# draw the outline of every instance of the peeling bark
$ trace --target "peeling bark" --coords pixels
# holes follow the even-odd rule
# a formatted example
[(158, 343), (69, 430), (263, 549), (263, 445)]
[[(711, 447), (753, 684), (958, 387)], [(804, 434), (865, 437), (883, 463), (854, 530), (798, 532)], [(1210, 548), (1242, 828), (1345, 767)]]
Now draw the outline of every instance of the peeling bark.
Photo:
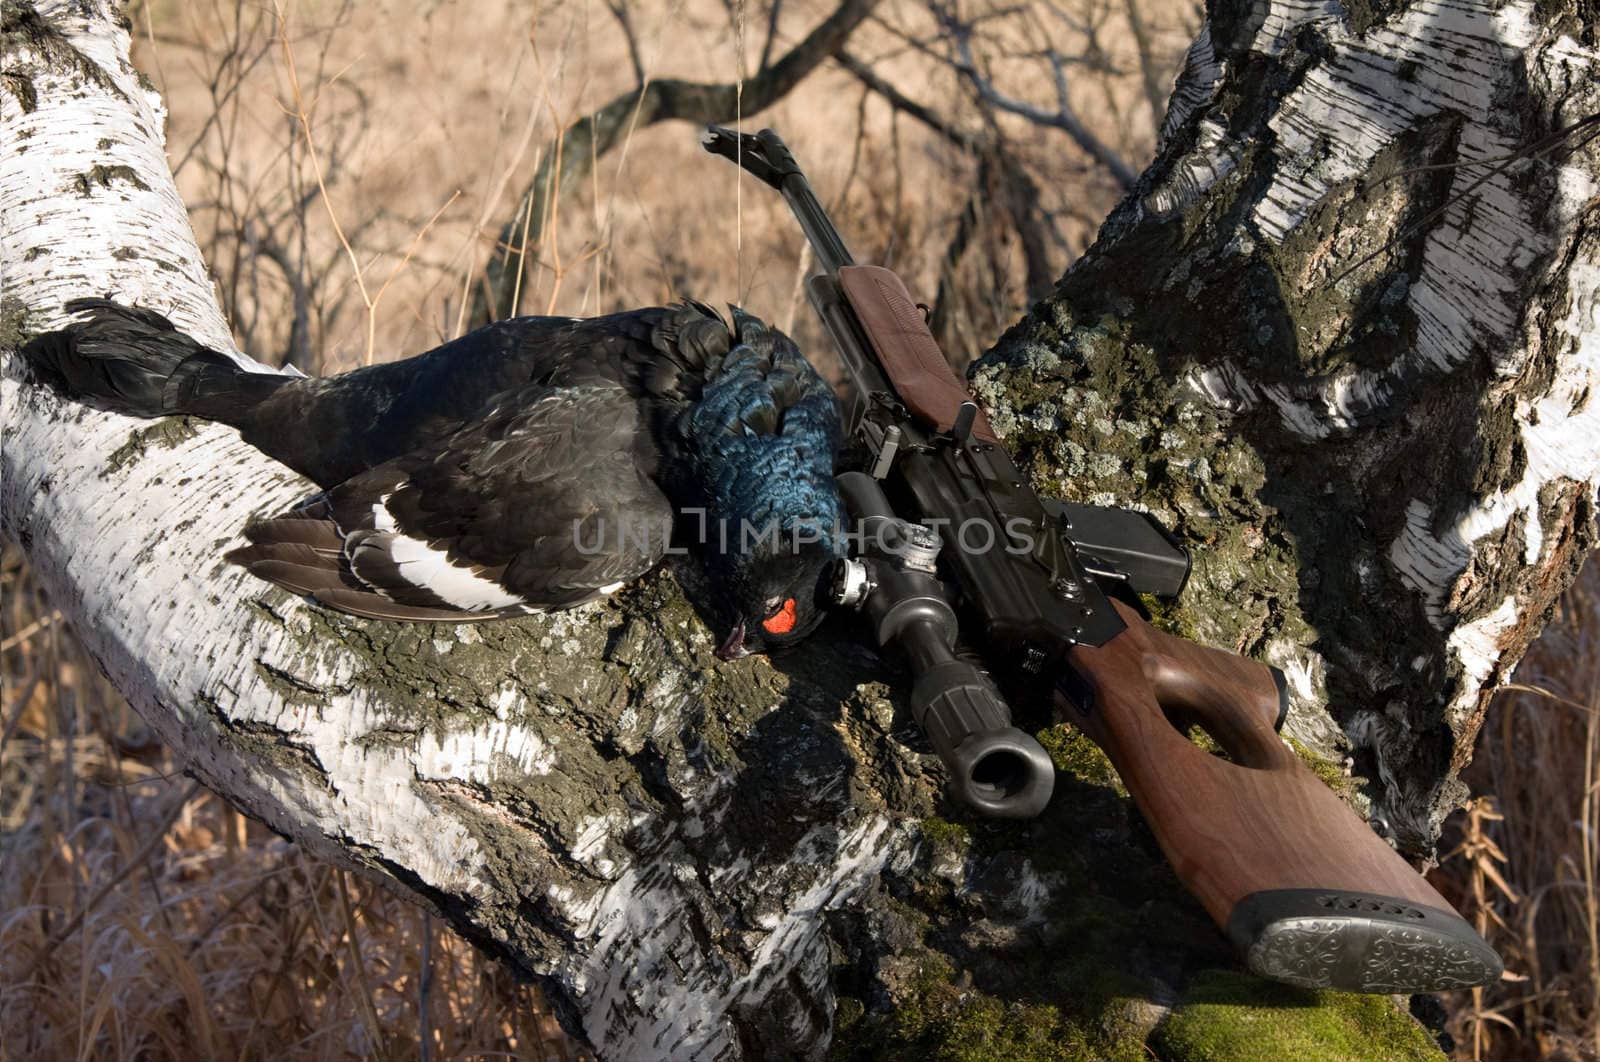
[[(28, 335), (61, 324), (67, 298), (105, 293), (158, 308), (203, 341), (237, 357), (163, 156), (162, 107), (127, 61), (127, 27), (95, 0), (7, 5), (0, 107), (0, 258), (5, 284), (1, 531), (15, 540), (111, 678), (198, 779), (322, 858), (366, 872), (440, 911), (458, 929), (544, 984), (564, 1023), (610, 1058), (819, 1058), (838, 1029), (838, 1057), (906, 1057), (993, 1018), (990, 1035), (1053, 1035), (1096, 1058), (1144, 1058), (1146, 1036), (1199, 983), (1214, 1001), (1226, 944), (1179, 888), (1094, 750), (1058, 727), (1044, 735), (1064, 774), (1048, 812), (1031, 823), (974, 822), (942, 798), (940, 769), (908, 717), (896, 673), (846, 623), (788, 657), (718, 666), (693, 606), (695, 571), (661, 573), (600, 606), (475, 628), (363, 622), (290, 597), (219, 561), (249, 516), (280, 511), (312, 488), (221, 427), (181, 420), (138, 422), (84, 408), (30, 384), (12, 351)], [(1530, 8), (1393, 10), (1364, 28), (1329, 7), (1213, 11), (1213, 48), (1200, 47), (1172, 110), (1165, 153), (1050, 305), (1007, 340), (977, 378), (1045, 484), (1073, 495), (1144, 501), (1204, 543), (1183, 624), (1204, 641), (1267, 653), (1297, 676), (1296, 733), (1330, 748), (1347, 732), (1383, 774), (1379, 802), (1425, 844), (1486, 690), (1506, 670), (1592, 537), (1588, 500), (1595, 473), (1576, 439), (1596, 354), (1593, 164), (1537, 162), (1507, 190), (1455, 208), (1419, 236), (1404, 228), (1461, 179), (1432, 171), (1377, 186), (1370, 178), (1501, 146), (1560, 123), (1594, 88), (1572, 73), (1594, 59)], [(1306, 91), (1373, 34), (1405, 34), (1440, 14), (1505, 42), (1468, 88), (1532, 85), (1522, 106), (1469, 107), (1442, 89), (1404, 123), (1329, 127), (1325, 166), (1293, 133), (1320, 113)], [(1474, 266), (1468, 278), (1483, 288), (1451, 318), (1449, 270), (1478, 224), (1528, 235), (1505, 288)], [(1337, 1013), (1337, 1000), (1254, 985), (1246, 1004)], [(1395, 247), (1332, 288), (1327, 276), (1399, 234)], [(1445, 77), (1418, 60), (1417, 84)]]

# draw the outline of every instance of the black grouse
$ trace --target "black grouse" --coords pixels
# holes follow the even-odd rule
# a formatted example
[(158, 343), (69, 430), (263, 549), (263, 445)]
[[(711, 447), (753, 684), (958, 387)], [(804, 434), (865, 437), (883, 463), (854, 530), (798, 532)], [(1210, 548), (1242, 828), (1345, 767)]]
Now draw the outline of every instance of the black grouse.
[(606, 595), (656, 566), (686, 528), (739, 618), (718, 652), (725, 656), (797, 642), (818, 624), (827, 575), (841, 547), (833, 469), (840, 442), (840, 414), (834, 393), (786, 336), (736, 307), (730, 324), (700, 303), (641, 309), (594, 318), (528, 317), (497, 322), (416, 357), (317, 379), (248, 371), (180, 332), (161, 313), (86, 298), (67, 305), (79, 321), (27, 343), (22, 352), (39, 376), (62, 392), (132, 416), (191, 415), (235, 426), (246, 441), (320, 485), (323, 492), (289, 511), (244, 527), (249, 544), (226, 555), (255, 575), (344, 611), (380, 619), (463, 622), (571, 607)]

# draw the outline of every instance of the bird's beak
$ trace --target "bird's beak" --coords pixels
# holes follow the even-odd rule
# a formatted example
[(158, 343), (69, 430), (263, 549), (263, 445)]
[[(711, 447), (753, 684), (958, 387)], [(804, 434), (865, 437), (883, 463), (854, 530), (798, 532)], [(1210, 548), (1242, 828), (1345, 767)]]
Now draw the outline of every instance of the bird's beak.
[(750, 654), (750, 650), (745, 647), (745, 643), (747, 631), (744, 620), (741, 615), (737, 620), (733, 628), (715, 652), (716, 657), (725, 661), (735, 660)]

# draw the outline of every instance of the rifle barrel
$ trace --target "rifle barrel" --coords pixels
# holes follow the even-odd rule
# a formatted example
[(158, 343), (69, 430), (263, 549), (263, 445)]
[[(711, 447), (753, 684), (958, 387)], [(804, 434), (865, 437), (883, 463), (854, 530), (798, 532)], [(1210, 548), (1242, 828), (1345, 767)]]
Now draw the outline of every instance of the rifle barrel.
[(822, 270), (830, 275), (836, 274), (839, 269), (854, 264), (851, 254), (817, 198), (789, 148), (774, 130), (764, 129), (753, 135), (710, 124), (702, 143), (706, 150), (726, 158), (779, 191), (785, 198), (813, 249)]
[(812, 247), (822, 271), (833, 277), (840, 269), (854, 264), (851, 254), (802, 173), (795, 172), (785, 176), (779, 189), (793, 212)]

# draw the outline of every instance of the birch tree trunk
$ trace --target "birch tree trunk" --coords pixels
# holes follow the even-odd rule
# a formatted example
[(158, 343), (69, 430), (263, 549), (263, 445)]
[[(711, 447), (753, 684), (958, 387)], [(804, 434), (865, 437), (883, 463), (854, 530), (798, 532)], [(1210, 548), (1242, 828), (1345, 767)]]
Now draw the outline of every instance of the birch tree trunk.
[[(670, 572), (607, 603), (551, 617), (451, 628), (375, 623), (334, 614), (265, 586), (219, 560), (250, 516), (284, 509), (311, 488), (222, 428), (183, 419), (141, 423), (84, 408), (31, 384), (11, 351), (30, 335), (61, 324), (64, 300), (99, 293), (155, 307), (215, 349), (235, 352), (163, 155), (163, 107), (129, 63), (127, 26), (102, 0), (7, 4), (0, 100), (0, 253), (4, 298), (0, 520), (112, 679), (200, 780), (314, 853), (399, 887), (545, 986), (565, 1024), (609, 1059), (820, 1057), (913, 1057), (947, 1044), (1066, 1045), (1093, 1058), (1185, 1057), (1198, 1037), (1295, 1033), (1345, 1035), (1389, 1059), (1427, 1044), (1384, 1000), (1348, 1000), (1268, 986), (1231, 972), (1225, 943), (1179, 888), (1094, 751), (1060, 728), (1044, 735), (1067, 774), (1049, 811), (1034, 823), (947, 822), (938, 765), (914, 731), (892, 670), (854, 629), (828, 630), (790, 658), (722, 664)], [(1047, 482), (1071, 494), (1146, 500), (1205, 542), (1184, 622), (1204, 641), (1265, 651), (1297, 676), (1296, 733), (1331, 751), (1346, 731), (1377, 774), (1377, 799), (1414, 847), (1427, 844), (1488, 687), (1510, 666), (1592, 539), (1589, 384), (1596, 370), (1593, 161), (1513, 167), (1414, 235), (1406, 227), (1482, 171), (1432, 171), (1375, 184), (1410, 165), (1491, 157), (1594, 106), (1593, 46), (1565, 36), (1553, 7), (1424, 4), (1361, 15), (1282, 2), (1216, 12), (1179, 89), (1163, 156), (1058, 293), (983, 366), (979, 382)], [(1215, 1017), (1217, 1000), (1273, 1008), (1270, 1022)], [(1388, 240), (1395, 243), (1339, 285), (1327, 280)]]
[(1287, 731), (1324, 756), (1353, 758), (1373, 814), (1411, 854), (1427, 853), (1464, 792), (1457, 782), (1494, 688), (1506, 678), (1595, 544), (1594, 495), (1600, 468), (1600, 199), (1600, 62), (1592, 4), (1418, 2), (1218, 4), (1190, 52), (1166, 118), (1160, 155), (1054, 294), (1003, 339), (977, 375), (984, 394), (1015, 400), (1008, 420), (1046, 483), (1066, 493), (1146, 505), (1201, 548), (1177, 624), (1193, 638), (1264, 656), (1290, 673), (1295, 698)]

